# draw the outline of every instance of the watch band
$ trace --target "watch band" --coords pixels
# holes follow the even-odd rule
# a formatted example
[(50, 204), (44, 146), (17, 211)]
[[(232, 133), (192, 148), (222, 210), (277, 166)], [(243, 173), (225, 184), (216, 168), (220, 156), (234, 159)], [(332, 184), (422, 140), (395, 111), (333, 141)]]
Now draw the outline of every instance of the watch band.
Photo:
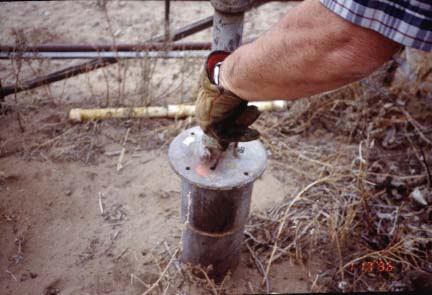
[(220, 93), (223, 94), (224, 94), (237, 97), (239, 98), (236, 94), (224, 88), (219, 84), (220, 68), (222, 64), (222, 62), (219, 62), (215, 64), (213, 71), (213, 82), (217, 87)]

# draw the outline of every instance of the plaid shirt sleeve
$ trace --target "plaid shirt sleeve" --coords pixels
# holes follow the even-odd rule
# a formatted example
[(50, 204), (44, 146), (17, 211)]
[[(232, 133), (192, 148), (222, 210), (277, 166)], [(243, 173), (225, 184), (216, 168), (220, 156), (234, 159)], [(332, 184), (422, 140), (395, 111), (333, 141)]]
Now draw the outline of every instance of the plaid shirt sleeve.
[(395, 0), (391, 1), (385, 0), (320, 0), (323, 5), (335, 13), (347, 20), (357, 25), (371, 29), (403, 45), (426, 51), (432, 51), (432, 0)]

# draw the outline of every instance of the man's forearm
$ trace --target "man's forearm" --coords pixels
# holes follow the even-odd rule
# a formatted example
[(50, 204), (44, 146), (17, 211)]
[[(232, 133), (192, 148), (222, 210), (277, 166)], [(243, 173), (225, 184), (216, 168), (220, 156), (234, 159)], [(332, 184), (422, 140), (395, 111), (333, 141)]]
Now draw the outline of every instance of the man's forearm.
[(244, 45), (232, 53), (222, 64), (220, 80), (222, 86), (247, 100), (294, 99), (334, 89), (359, 79), (374, 71), (392, 56), (400, 48), (398, 44), (370, 30), (351, 24), (327, 9), (317, 0), (307, 0), (289, 12), (282, 20), (254, 42)]

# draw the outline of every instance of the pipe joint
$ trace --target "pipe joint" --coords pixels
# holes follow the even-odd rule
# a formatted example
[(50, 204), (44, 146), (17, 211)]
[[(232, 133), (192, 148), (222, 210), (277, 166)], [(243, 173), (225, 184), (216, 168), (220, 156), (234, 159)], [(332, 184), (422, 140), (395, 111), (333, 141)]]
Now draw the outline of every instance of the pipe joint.
[(221, 13), (233, 14), (242, 13), (243, 13), (249, 9), (252, 5), (254, 1), (252, 0), (210, 0), (211, 3), (215, 9)]

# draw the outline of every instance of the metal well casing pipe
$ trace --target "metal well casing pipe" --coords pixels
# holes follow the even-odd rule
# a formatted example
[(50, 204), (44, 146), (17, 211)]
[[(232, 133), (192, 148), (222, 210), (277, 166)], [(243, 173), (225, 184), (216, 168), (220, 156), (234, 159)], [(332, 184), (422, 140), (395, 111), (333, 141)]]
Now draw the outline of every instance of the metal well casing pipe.
[(186, 222), (188, 216), (188, 224), (182, 238), (183, 247), (182, 252), (182, 260), (193, 265), (200, 265), (207, 271), (209, 275), (217, 280), (222, 279), (229, 271), (233, 271), (237, 266), (239, 262), (241, 246), (243, 239), (244, 226), (247, 221), (251, 199), (252, 189), (252, 182), (241, 187), (228, 190), (206, 189), (189, 182), (185, 179), (182, 179), (182, 212), (183, 222)]
[(170, 163), (175, 172), (181, 177), (182, 183), (181, 197), (182, 201), (182, 219), (186, 226), (182, 238), (182, 260), (193, 265), (199, 265), (205, 269), (211, 277), (220, 280), (230, 271), (234, 271), (239, 261), (244, 228), (248, 217), (252, 193), (253, 183), (265, 170), (267, 157), (265, 148), (259, 140), (241, 143), (236, 148), (236, 155), (234, 151), (234, 146), (230, 146), (228, 150), (223, 153), (215, 169), (209, 163), (201, 161), (198, 156), (203, 133), (200, 127), (194, 127), (179, 134), (171, 143), (169, 149), (169, 157)]

